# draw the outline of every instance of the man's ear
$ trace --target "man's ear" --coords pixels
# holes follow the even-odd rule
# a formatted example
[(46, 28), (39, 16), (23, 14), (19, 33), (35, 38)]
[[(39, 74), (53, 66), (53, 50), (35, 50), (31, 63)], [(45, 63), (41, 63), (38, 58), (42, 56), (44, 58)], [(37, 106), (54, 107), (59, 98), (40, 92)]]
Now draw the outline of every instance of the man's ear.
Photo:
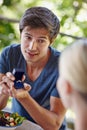
[(72, 92), (72, 87), (71, 83), (66, 80), (65, 81), (66, 93), (69, 94), (73, 93)]
[(61, 94), (62, 96), (63, 93), (68, 95), (68, 94), (72, 93), (72, 88), (70, 82), (68, 81), (64, 78), (59, 77), (59, 79), (57, 81), (57, 88), (58, 90)]
[(22, 34), (23, 33), (20, 33), (20, 39)]

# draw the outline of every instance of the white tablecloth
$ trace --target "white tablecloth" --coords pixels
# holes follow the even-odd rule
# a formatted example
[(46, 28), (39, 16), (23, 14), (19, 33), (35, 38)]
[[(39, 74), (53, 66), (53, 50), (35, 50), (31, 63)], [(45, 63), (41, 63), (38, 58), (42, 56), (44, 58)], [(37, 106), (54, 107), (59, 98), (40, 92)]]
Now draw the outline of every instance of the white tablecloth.
[(22, 125), (15, 129), (16, 130), (43, 130), (40, 126), (27, 120), (25, 120)]

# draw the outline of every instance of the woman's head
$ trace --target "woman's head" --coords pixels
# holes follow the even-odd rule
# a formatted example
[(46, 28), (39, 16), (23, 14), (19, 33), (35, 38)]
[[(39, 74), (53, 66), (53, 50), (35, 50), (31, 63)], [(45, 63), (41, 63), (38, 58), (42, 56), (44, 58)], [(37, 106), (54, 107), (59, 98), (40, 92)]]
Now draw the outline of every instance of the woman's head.
[(60, 65), (59, 63), (60, 75), (61, 75), (72, 84), (75, 89), (83, 93), (87, 93), (87, 39), (81, 39), (83, 40), (79, 40), (74, 43), (66, 48), (62, 53), (60, 57)]
[(55, 38), (56, 38), (58, 33), (59, 33), (60, 25), (59, 20), (55, 14), (50, 10), (44, 7), (33, 7), (28, 9), (27, 9), (24, 14), (20, 21), (19, 27), (20, 31), (20, 33), (21, 33), (23, 29), (27, 26), (30, 26), (32, 28), (44, 28), (48, 30), (51, 43), (52, 43)]
[(87, 39), (80, 39), (82, 40), (78, 40), (74, 43), (68, 46), (61, 54), (59, 64), (59, 72), (60, 76), (57, 83), (58, 83), (57, 86), (63, 99), (63, 100), (67, 100), (67, 99), (70, 100), (70, 98), (65, 99), (67, 95), (67, 93), (65, 97), (64, 97), (64, 93), (61, 91), (64, 91), (66, 93), (66, 89), (69, 94), (72, 90), (74, 90), (80, 94), (80, 95), (84, 95), (85, 96), (81, 96), (87, 101)]

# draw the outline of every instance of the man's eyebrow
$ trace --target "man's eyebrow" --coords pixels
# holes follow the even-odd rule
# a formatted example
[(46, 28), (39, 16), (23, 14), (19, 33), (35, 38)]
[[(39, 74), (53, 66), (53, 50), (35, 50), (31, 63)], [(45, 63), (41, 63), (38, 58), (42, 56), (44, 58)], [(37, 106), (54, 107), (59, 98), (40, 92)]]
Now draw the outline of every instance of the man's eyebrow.
[[(49, 39), (45, 36), (41, 36), (37, 38), (46, 39), (46, 40)], [(33, 36), (29, 33), (25, 32), (26, 35)]]
[(47, 37), (43, 36), (38, 37), (42, 39), (47, 39)]
[(32, 35), (26, 32), (24, 33), (27, 35), (33, 36)]

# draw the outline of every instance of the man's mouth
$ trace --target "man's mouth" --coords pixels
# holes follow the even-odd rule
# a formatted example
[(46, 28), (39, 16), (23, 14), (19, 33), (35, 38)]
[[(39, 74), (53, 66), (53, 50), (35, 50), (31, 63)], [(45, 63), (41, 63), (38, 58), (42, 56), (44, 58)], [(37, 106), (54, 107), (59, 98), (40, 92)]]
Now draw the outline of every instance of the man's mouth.
[(25, 51), (29, 56), (34, 56), (38, 54), (34, 52)]

